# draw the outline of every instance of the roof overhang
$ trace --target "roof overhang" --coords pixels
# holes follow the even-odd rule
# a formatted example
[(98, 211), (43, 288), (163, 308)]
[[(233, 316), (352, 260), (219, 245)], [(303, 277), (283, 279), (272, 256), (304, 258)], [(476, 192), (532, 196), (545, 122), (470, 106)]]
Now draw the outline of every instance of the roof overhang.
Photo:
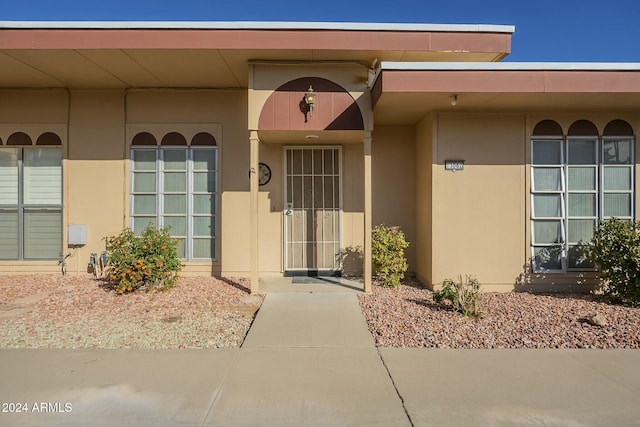
[(14, 22), (0, 21), (0, 87), (60, 87), (83, 89), (146, 87), (201, 87), (205, 88), (248, 87), (248, 63), (253, 60), (281, 61), (357, 61), (368, 67), (374, 61), (499, 61), (510, 52), (512, 26), (476, 25), (258, 22)]
[[(406, 123), (415, 123), (432, 111), (505, 111), (516, 112), (551, 111), (640, 111), (640, 63), (411, 63), (383, 62), (378, 70), (372, 89), (375, 119), (377, 124)], [(451, 103), (453, 95), (457, 96), (456, 106)]]

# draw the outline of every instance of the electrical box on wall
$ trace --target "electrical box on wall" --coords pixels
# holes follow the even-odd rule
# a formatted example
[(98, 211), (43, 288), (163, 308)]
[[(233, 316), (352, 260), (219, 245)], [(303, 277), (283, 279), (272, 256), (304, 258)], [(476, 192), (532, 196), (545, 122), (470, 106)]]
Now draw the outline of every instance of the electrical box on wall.
[(86, 245), (86, 224), (70, 224), (68, 230), (68, 246), (72, 247), (75, 246), (82, 246)]

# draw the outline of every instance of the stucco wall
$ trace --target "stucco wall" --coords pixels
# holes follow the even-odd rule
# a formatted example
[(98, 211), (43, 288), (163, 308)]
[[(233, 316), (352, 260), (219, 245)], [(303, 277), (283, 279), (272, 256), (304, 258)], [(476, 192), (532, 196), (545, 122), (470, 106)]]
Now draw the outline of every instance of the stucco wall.
[(400, 226), (404, 232), (410, 245), (406, 252), (410, 273), (415, 272), (416, 266), (416, 167), (421, 167), (416, 161), (415, 140), (416, 136), (414, 126), (378, 126), (373, 133), (372, 138), (372, 217), (373, 225), (384, 224), (390, 226)]
[(123, 159), (125, 155), (125, 137), (123, 91), (82, 91), (71, 93), (68, 154), (64, 167), (64, 172), (66, 176), (65, 199), (66, 224), (85, 224), (87, 228), (87, 244), (76, 249), (77, 265), (73, 262), (69, 264), (82, 272), (87, 272), (87, 266), (91, 252), (100, 253), (105, 247), (104, 237), (116, 234), (129, 224), (125, 221), (129, 214), (126, 210), (128, 195), (126, 165)]
[(420, 282), (432, 287), (433, 258), (432, 243), (432, 218), (433, 214), (432, 193), (433, 155), (435, 146), (434, 135), (437, 129), (435, 114), (431, 114), (416, 124), (415, 168), (416, 172), (415, 201), (416, 205), (415, 220), (415, 256), (416, 260), (415, 273)]
[[(433, 235), (432, 244), (433, 258), (432, 283), (439, 284), (445, 279), (467, 274), (474, 275), (487, 289), (505, 287), (511, 287), (525, 267), (525, 207), (527, 195), (525, 191), (525, 160), (526, 142), (525, 129), (526, 117), (521, 114), (451, 114), (439, 113), (437, 119), (437, 139), (432, 177), (433, 181), (432, 218)], [(465, 159), (465, 170), (456, 172), (444, 171), (445, 159)]]

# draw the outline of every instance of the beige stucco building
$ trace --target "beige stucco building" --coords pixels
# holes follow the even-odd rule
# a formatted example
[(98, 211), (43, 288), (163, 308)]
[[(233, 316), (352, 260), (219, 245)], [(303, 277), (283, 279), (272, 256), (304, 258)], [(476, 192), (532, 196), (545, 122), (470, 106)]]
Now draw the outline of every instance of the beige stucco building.
[(71, 251), (70, 270), (85, 271), (90, 253), (104, 250), (104, 238), (130, 226), (137, 232), (151, 222), (172, 228), (188, 274), (252, 277), (252, 291), (259, 291), (259, 278), (287, 274), (363, 274), (367, 291), (371, 282), (370, 239), (372, 225), (400, 225), (411, 243), (407, 254), (411, 272), (429, 287), (461, 274), (474, 274), (487, 289), (586, 290), (594, 273), (577, 258), (575, 244), (590, 237), (597, 220), (614, 216), (634, 220), (637, 209), (636, 134), (640, 126), (640, 64), (500, 63), (509, 53), (513, 27), (486, 25), (303, 23), (53, 23), (5, 22), (0, 23), (0, 274), (56, 271), (59, 257)]

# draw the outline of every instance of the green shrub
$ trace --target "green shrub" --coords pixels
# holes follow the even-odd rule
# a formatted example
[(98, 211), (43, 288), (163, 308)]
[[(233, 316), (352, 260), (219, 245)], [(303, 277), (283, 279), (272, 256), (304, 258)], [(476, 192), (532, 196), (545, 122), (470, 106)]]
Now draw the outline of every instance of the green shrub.
[(582, 254), (598, 268), (601, 281), (601, 289), (604, 295), (614, 302), (626, 303), (634, 305), (640, 305), (640, 223), (628, 222), (614, 218), (599, 222), (593, 237), (590, 242), (582, 246)]
[(106, 238), (106, 247), (109, 266), (108, 277), (113, 284), (116, 291), (120, 293), (139, 291), (146, 292), (154, 292), (168, 289), (174, 286), (183, 265), (178, 258), (177, 249), (178, 241), (170, 237), (167, 229), (163, 228), (157, 229), (151, 224), (138, 236), (129, 229), (123, 230), (119, 235)]
[(452, 309), (468, 317), (479, 317), (481, 314), (479, 307), (480, 284), (478, 280), (466, 274), (464, 282), (461, 276), (457, 282), (447, 278), (443, 283), (442, 289), (433, 292), (433, 299), (437, 304), (445, 306), (451, 306)]
[(382, 286), (389, 287), (396, 287), (400, 285), (400, 281), (403, 279), (408, 266), (404, 251), (409, 245), (402, 230), (398, 226), (388, 227), (383, 224), (374, 227), (372, 234), (372, 260), (374, 271)]

